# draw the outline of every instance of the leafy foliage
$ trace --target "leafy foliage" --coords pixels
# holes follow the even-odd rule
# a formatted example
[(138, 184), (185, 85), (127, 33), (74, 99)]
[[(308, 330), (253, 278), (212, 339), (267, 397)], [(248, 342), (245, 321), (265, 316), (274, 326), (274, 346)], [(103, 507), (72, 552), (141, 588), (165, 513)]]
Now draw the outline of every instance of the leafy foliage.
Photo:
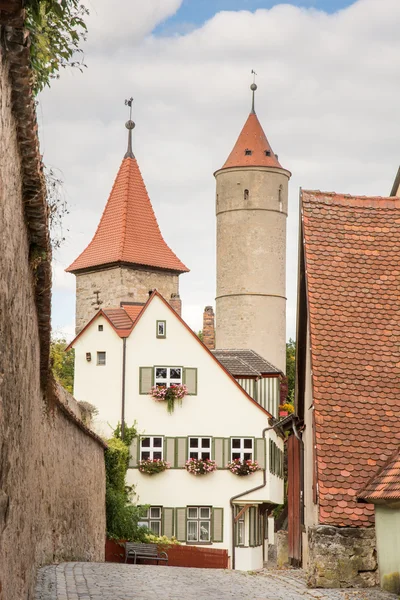
[[(146, 542), (146, 535), (152, 533), (145, 527), (139, 526), (143, 508), (133, 505), (134, 495), (134, 488), (126, 485), (126, 474), (129, 462), (129, 447), (127, 443), (128, 435), (123, 442), (118, 436), (122, 435), (118, 426), (111, 439), (107, 441), (108, 447), (105, 453), (106, 481), (106, 528), (107, 538), (141, 542)], [(129, 431), (136, 434), (136, 427), (125, 427), (125, 432)]]
[(26, 0), (26, 17), (25, 26), (29, 30), (31, 43), (30, 48), (31, 63), (34, 74), (33, 90), (35, 94), (41, 91), (45, 86), (49, 86), (51, 79), (60, 77), (60, 70), (68, 66), (77, 68), (82, 71), (85, 66), (82, 60), (77, 60), (77, 55), (82, 55), (81, 43), (86, 40), (86, 29), (85, 18), (89, 13), (88, 9), (78, 0)]
[(53, 373), (56, 379), (65, 389), (71, 393), (73, 393), (74, 368), (74, 350), (72, 349), (67, 352), (65, 350), (68, 344), (64, 338), (56, 338), (51, 341), (50, 356), (51, 364)]
[(296, 353), (296, 342), (290, 338), (286, 345), (286, 373), (288, 389), (287, 396), (287, 401), (293, 404), (294, 400), (295, 378), (296, 361), (295, 363)]
[[(137, 435), (136, 421), (130, 428), (125, 421), (124, 426), (124, 437), (123, 441), (125, 445), (129, 448), (133, 440)], [(121, 424), (122, 423), (118, 422), (117, 426), (113, 433), (113, 438), (117, 439), (122, 440), (122, 429)]]

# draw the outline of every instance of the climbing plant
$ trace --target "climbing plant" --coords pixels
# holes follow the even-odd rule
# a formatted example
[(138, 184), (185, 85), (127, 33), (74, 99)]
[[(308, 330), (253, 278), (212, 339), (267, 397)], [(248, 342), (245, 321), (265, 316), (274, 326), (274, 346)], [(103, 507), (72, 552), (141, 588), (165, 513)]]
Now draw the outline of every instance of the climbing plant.
[(26, 11), (25, 27), (30, 31), (30, 58), (34, 76), (33, 87), (35, 95), (45, 87), (50, 85), (51, 79), (59, 78), (61, 69), (68, 67), (77, 68), (82, 71), (85, 66), (83, 59), (82, 42), (86, 40), (87, 29), (85, 19), (89, 13), (88, 9), (78, 0), (27, 0), (25, 5)]

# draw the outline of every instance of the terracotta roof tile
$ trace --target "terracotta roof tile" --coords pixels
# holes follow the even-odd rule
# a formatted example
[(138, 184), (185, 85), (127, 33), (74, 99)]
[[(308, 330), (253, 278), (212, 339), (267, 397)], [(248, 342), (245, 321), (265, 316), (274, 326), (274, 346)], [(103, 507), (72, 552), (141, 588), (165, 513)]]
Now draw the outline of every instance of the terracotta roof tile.
[(253, 350), (247, 349), (216, 349), (211, 351), (220, 363), (221, 362), (228, 371), (235, 377), (254, 376), (258, 376), (270, 374), (281, 374), (281, 371), (266, 360)]
[(122, 163), (96, 232), (90, 244), (65, 271), (72, 272), (108, 264), (121, 263), (135, 264), (182, 272), (188, 272), (187, 268), (172, 251), (163, 239), (136, 159), (132, 158), (125, 158)]
[(358, 495), (359, 498), (373, 502), (377, 502), (385, 500), (400, 500), (400, 446), (386, 463), (368, 482), (362, 491)]
[(234, 147), (222, 169), (233, 167), (261, 166), (268, 167), (282, 168), (268, 141), (256, 114), (251, 112), (240, 134)]
[(371, 504), (357, 505), (357, 493), (398, 448), (400, 433), (400, 302), (398, 249), (400, 245), (400, 198), (356, 197), (320, 192), (302, 191), (302, 216), (311, 339), (317, 461), (321, 523), (339, 526), (368, 526), (374, 522), (374, 510)]

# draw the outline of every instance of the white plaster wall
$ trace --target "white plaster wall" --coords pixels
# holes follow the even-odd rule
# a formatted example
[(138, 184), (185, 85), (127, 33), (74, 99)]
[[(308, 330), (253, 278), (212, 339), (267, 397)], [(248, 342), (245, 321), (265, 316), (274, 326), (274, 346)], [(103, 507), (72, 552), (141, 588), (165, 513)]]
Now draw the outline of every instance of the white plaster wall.
[(263, 568), (263, 559), (262, 546), (258, 546), (256, 547), (246, 548), (238, 547), (236, 548), (235, 557), (236, 563), (235, 568), (238, 570), (249, 571), (261, 569)]
[(275, 521), (274, 517), (268, 517), (268, 540), (269, 544), (275, 544)]
[(400, 576), (400, 502), (398, 502), (396, 507), (392, 507), (377, 505), (375, 507), (375, 524), (380, 582), (382, 588), (392, 592), (398, 591), (393, 587)]
[(306, 530), (302, 535), (302, 552), (303, 568), (307, 568), (309, 555), (308, 546), (308, 527), (318, 524), (318, 505), (314, 504), (313, 495), (313, 473), (315, 468), (313, 447), (314, 443), (313, 414), (312, 375), (309, 325), (307, 328), (307, 334), (305, 386), (304, 411), (305, 430), (303, 434), (304, 452), (304, 515)]
[[(104, 437), (110, 437), (117, 423), (121, 421), (122, 375), (122, 356), (123, 340), (117, 335), (106, 318), (99, 316), (93, 323), (78, 339), (74, 344), (75, 354), (74, 396), (77, 400), (89, 402), (98, 408), (99, 414), (94, 418), (93, 427), (96, 432)], [(106, 365), (97, 365), (97, 351), (106, 351)], [(91, 362), (86, 361), (86, 352), (91, 352)], [(98, 325), (103, 325), (103, 332), (98, 331)]]

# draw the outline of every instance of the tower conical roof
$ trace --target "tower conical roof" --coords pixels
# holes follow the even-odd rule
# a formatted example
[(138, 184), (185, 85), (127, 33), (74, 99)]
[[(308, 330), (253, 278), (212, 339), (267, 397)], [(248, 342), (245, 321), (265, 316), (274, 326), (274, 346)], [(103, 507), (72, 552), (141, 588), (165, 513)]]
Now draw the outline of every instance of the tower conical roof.
[(233, 167), (245, 167), (254, 166), (282, 168), (270, 145), (261, 125), (255, 112), (251, 112), (248, 117), (234, 147), (222, 169)]
[(118, 263), (133, 264), (187, 273), (188, 269), (171, 250), (162, 237), (138, 164), (132, 153), (127, 153), (121, 165), (99, 224), (92, 241), (71, 265), (65, 270), (72, 273), (85, 269)]

